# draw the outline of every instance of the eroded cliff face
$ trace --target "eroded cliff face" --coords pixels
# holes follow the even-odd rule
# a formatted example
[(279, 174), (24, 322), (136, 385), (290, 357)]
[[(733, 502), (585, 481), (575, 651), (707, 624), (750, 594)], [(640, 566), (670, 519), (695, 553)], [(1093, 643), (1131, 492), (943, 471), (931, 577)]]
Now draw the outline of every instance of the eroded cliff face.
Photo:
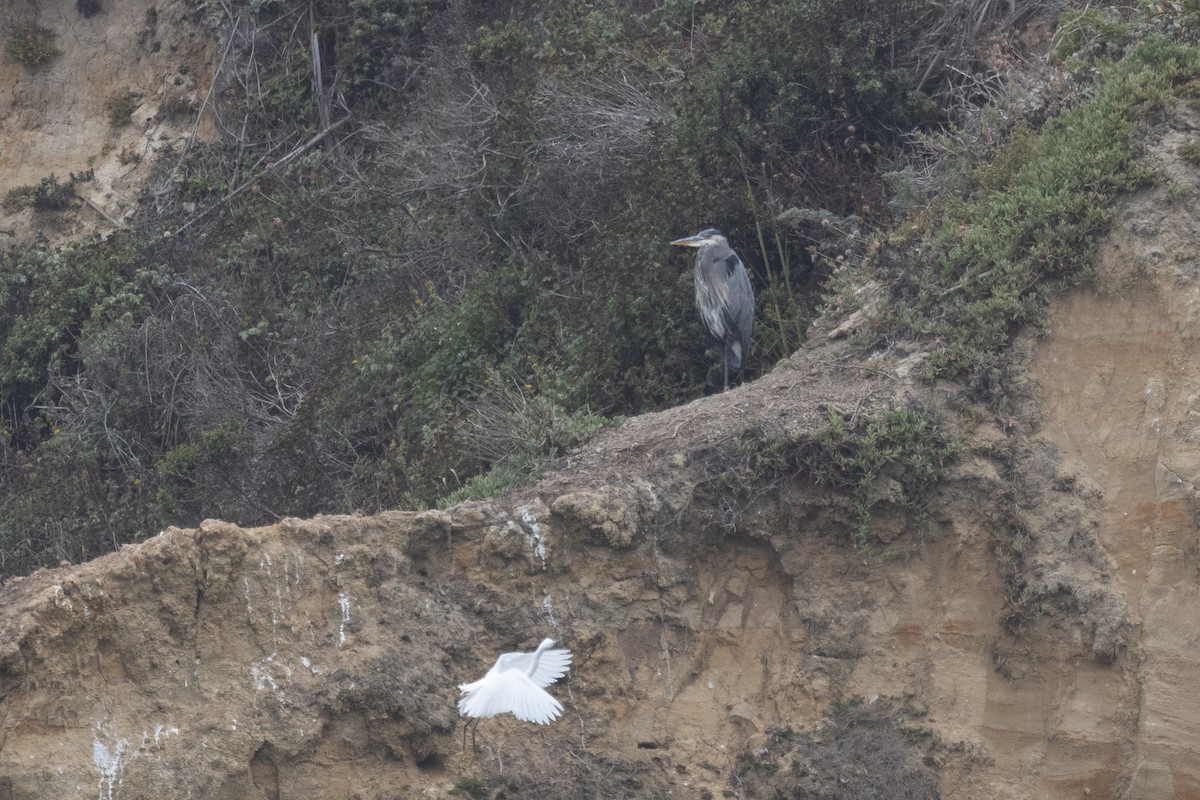
[[(1171, 578), (1187, 563), (1183, 541), (1161, 575), (1139, 561), (1139, 594), (1109, 505), (1120, 498), (1080, 452), (1054, 441), (1063, 420), (1025, 412), (1008, 429), (986, 421), (963, 423), (969, 449), (919, 525), (886, 501), (876, 509), (872, 534), (908, 554), (879, 561), (854, 549), (845, 501), (796, 478), (731, 494), (714, 459), (739, 430), (810, 431), (834, 413), (867, 414), (933, 393), (907, 384), (913, 356), (898, 349), (872, 358), (868, 370), (831, 344), (815, 344), (752, 385), (630, 422), (601, 436), (537, 487), (503, 500), (433, 512), (292, 520), (251, 531), (212, 521), (195, 530), (171, 530), (110, 556), (13, 581), (2, 591), (0, 781), (14, 797), (176, 797), (222, 798), (444, 796), (464, 778), (479, 780), (487, 796), (758, 796), (741, 757), (778, 750), (779, 731), (818, 732), (833, 707), (849, 698), (905, 704), (944, 794), (965, 797), (1183, 796), (1196, 758), (1186, 700), (1171, 691), (1185, 684), (1190, 592)], [(480, 725), (478, 756), (462, 749), (455, 684), (480, 676), (500, 651), (533, 645), (545, 634), (558, 638), (577, 655), (569, 677), (552, 687), (566, 713), (544, 729), (501, 717)], [(1019, 556), (1022, 586), (1040, 601), (1013, 619), (1011, 574), (995, 553), (1014, 516), (1026, 535)], [(1029, 351), (1038, 373), (1070, 343), (1054, 337)], [(786, 764), (775, 766), (774, 781), (805, 779)], [(1188, 512), (1175, 502), (1179, 536)], [(1124, 409), (1142, 419), (1145, 402)]]
[(1200, 329), (1200, 219), (1197, 215), (1197, 168), (1179, 157), (1179, 147), (1193, 137), (1200, 119), (1194, 109), (1181, 108), (1150, 145), (1166, 179), (1163, 187), (1131, 199), (1101, 251), (1094, 290), (1078, 291), (1056, 302), (1049, 333), (1032, 354), (1031, 365), (1042, 391), (1042, 432), (1068, 458), (1082, 465), (1103, 493), (1096, 500), (1098, 540), (1116, 567), (1113, 574), (1137, 627), (1128, 670), (1134, 672), (1116, 728), (1125, 739), (1119, 762), (1127, 780), (1125, 797), (1200, 797), (1200, 697), (1194, 689), (1200, 681), (1196, 655), (1200, 600), (1196, 585), (1200, 551), (1196, 483), (1200, 467), (1200, 359), (1195, 348)]

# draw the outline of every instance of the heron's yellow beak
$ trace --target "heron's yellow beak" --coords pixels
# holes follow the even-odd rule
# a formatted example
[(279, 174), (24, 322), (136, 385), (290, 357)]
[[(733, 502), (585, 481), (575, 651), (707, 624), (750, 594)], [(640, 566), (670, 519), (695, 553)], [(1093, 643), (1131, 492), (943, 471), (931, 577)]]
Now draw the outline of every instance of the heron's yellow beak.
[(671, 241), (669, 244), (689, 247), (700, 247), (707, 243), (707, 239), (696, 235)]

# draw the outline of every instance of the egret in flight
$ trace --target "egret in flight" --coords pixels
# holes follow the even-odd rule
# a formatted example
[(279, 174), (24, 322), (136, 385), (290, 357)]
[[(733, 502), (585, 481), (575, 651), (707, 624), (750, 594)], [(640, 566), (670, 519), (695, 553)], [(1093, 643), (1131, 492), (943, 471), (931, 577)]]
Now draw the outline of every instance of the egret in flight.
[(473, 747), (475, 747), (475, 729), (480, 719), (510, 712), (519, 719), (538, 724), (545, 724), (557, 718), (562, 712), (562, 705), (546, 691), (545, 687), (556, 681), (568, 672), (573, 657), (568, 649), (550, 649), (556, 641), (546, 637), (533, 653), (517, 652), (502, 654), (484, 677), (474, 682), (458, 685), (462, 695), (458, 703), (460, 714), (470, 719), (463, 731), (463, 747), (465, 752), (466, 727), (471, 727)]
[(742, 368), (748, 359), (754, 315), (754, 296), (745, 266), (730, 246), (725, 236), (717, 229), (706, 229), (692, 236), (672, 241), (671, 245), (698, 248), (694, 264), (695, 295), (697, 308), (710, 334), (721, 344), (724, 370), (724, 390), (728, 389), (729, 370)]

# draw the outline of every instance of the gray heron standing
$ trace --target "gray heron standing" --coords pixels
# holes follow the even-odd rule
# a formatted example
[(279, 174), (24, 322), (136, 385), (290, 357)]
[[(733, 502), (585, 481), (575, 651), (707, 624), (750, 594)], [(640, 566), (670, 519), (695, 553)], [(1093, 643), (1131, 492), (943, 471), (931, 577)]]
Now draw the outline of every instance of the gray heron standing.
[(721, 343), (724, 369), (724, 390), (728, 389), (728, 370), (742, 368), (748, 359), (754, 314), (754, 296), (745, 266), (730, 246), (725, 236), (715, 229), (706, 229), (690, 237), (674, 240), (669, 244), (698, 248), (694, 264), (694, 279), (697, 308), (709, 332)]

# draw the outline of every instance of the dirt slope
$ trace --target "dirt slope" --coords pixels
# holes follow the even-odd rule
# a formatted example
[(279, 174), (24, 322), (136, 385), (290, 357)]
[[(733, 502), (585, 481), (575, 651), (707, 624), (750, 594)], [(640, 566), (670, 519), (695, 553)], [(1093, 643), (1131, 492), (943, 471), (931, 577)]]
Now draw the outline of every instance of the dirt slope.
[[(134, 210), (134, 201), (149, 172), (149, 165), (168, 146), (182, 147), (189, 135), (211, 136), (213, 123), (209, 114), (176, 116), (159, 114), (164, 97), (173, 96), (199, 110), (206, 95), (216, 56), (215, 45), (199, 30), (193, 5), (177, 0), (99, 0), (99, 12), (89, 17), (79, 13), (75, 2), (40, 3), (29, 0), (0, 4), (0, 27), (4, 40), (15, 26), (34, 23), (53, 32), (60, 57), (29, 70), (0, 51), (0, 200), (10, 189), (35, 184), (52, 174), (64, 182), (70, 174), (94, 170), (94, 180), (77, 186), (81, 201), (69, 212), (35, 213), (28, 209), (13, 212), (0, 208), (0, 251), (40, 232), (52, 238), (95, 231), (106, 233)], [(106, 106), (110, 98), (126, 89), (138, 96), (128, 125), (112, 126)]]

